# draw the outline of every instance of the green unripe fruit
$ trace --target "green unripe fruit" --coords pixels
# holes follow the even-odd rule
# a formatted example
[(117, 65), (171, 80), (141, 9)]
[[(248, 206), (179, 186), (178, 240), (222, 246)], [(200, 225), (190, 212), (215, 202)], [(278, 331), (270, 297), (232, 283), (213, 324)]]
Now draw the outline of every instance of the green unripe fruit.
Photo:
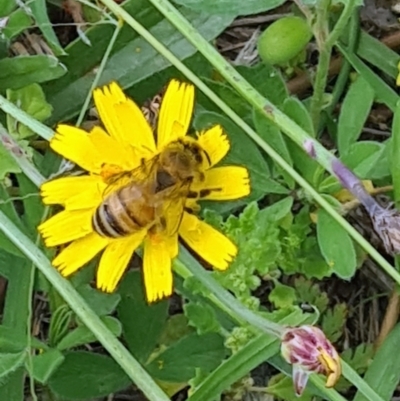
[(312, 33), (310, 28), (305, 20), (299, 17), (293, 16), (288, 16), (280, 19), (271, 24), (259, 37), (257, 46), (260, 57), (265, 62), (271, 64), (284, 65), (301, 53), (312, 37)]

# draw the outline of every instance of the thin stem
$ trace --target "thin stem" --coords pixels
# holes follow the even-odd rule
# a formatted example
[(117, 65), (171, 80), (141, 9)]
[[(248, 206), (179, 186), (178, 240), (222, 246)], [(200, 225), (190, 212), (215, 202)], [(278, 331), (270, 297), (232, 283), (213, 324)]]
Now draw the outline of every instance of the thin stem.
[(87, 110), (92, 97), (93, 90), (97, 87), (99, 81), (102, 73), (103, 72), (110, 55), (112, 49), (118, 36), (123, 25), (123, 21), (119, 19), (116, 28), (112, 36), (98, 68), (89, 91), (82, 107), (76, 123), (77, 126), (80, 126), (83, 120), (86, 110)]
[(36, 247), (34, 243), (17, 228), (7, 217), (4, 213), (0, 211), (0, 228), (7, 236), (37, 267), (65, 300), (78, 317), (83, 322), (126, 373), (151, 401), (171, 401), (168, 397), (160, 388), (129, 352), (116, 338), (87, 304), (81, 296), (68, 281), (63, 278), (50, 263), (44, 254)]
[(333, 29), (329, 35), (325, 43), (329, 47), (333, 47), (345, 29), (348, 22), (351, 17), (353, 12), (355, 9), (356, 0), (350, 0), (345, 2), (344, 8), (340, 16)]
[(324, 100), (324, 96), (327, 80), (330, 62), (331, 54), (331, 50), (324, 46), (319, 52), (319, 58), (315, 78), (313, 90), (313, 94), (311, 100), (310, 109), (310, 113), (313, 124), (315, 134), (317, 135), (319, 130), (319, 126), (321, 111), (323, 107)]

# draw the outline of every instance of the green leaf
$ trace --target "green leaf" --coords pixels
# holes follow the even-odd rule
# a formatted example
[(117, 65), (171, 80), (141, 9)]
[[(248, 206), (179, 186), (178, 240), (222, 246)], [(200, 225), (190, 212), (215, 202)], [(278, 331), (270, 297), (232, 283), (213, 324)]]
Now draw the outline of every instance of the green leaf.
[(355, 55), (349, 52), (345, 47), (340, 44), (337, 44), (338, 48), (344, 56), (358, 73), (365, 79), (374, 91), (376, 96), (376, 101), (383, 103), (394, 112), (395, 110), (396, 104), (399, 98), (396, 92), (389, 86), (374, 72)]
[(218, 321), (214, 310), (211, 306), (206, 304), (203, 302), (190, 302), (183, 305), (185, 315), (186, 315), (191, 325), (195, 327), (198, 334), (203, 334), (211, 332), (218, 332), (220, 328), (220, 325)]
[[(364, 379), (377, 394), (382, 397), (383, 400), (391, 400), (399, 382), (400, 374), (400, 358), (397, 357), (400, 344), (400, 326), (398, 323), (392, 331), (391, 331), (386, 339), (375, 355), (372, 363), (365, 374)], [(358, 392), (353, 400), (354, 401), (367, 401), (367, 398)]]
[(395, 79), (398, 74), (398, 70), (397, 66), (400, 61), (400, 55), (391, 49), (384, 43), (369, 34), (363, 30), (361, 30), (357, 48), (357, 54), (359, 56), (378, 68), (390, 76)]
[(107, 356), (83, 351), (66, 353), (64, 361), (54, 373), (49, 380), (48, 384), (52, 392), (62, 399), (75, 400), (83, 400), (108, 396), (110, 394), (121, 390), (125, 388), (129, 385), (130, 381), (125, 373), (113, 359)]
[(202, 11), (215, 14), (226, 14), (238, 16), (249, 15), (255, 14), (268, 11), (280, 6), (286, 1), (284, 0), (246, 0), (246, 2), (239, 0), (219, 0), (216, 2), (213, 0), (174, 0), (174, 2), (197, 11)]
[(91, 308), (97, 315), (102, 316), (110, 314), (114, 311), (121, 299), (120, 295), (116, 293), (108, 294), (110, 293), (105, 293), (94, 288), (87, 284), (85, 284), (76, 288), (77, 290)]
[(334, 272), (342, 279), (349, 279), (354, 275), (357, 264), (356, 261), (356, 255), (353, 243), (347, 231), (342, 227), (326, 212), (321, 208), (318, 213), (317, 230), (317, 236), (319, 245), (321, 252), (329, 266), (331, 266)]
[(392, 126), (392, 142), (390, 160), (390, 167), (391, 171), (394, 190), (394, 199), (397, 206), (398, 206), (400, 199), (400, 102), (398, 102), (395, 113), (394, 114)]
[(140, 362), (146, 362), (150, 355), (154, 350), (164, 328), (168, 314), (168, 301), (162, 301), (152, 305), (147, 304), (143, 290), (142, 278), (140, 272), (137, 271), (127, 274), (122, 283), (119, 290), (121, 301), (118, 307), (118, 316), (122, 324), (123, 335), (130, 351)]
[(32, 25), (32, 19), (24, 10), (20, 8), (11, 13), (8, 17), (8, 20), (5, 27), (0, 31), (8, 40), (10, 40), (21, 33)]
[[(93, 334), (85, 325), (80, 325), (74, 329), (67, 334), (58, 342), (57, 347), (58, 350), (61, 351), (65, 350), (82, 345), (88, 344), (97, 341), (96, 337)], [(109, 316), (102, 316), (101, 319), (108, 329), (117, 337), (121, 335), (122, 331), (122, 327), (120, 322), (116, 318)]]
[(2, 0), (0, 3), (0, 17), (8, 16), (13, 10), (16, 6), (16, 0)]
[(4, 145), (0, 140), (0, 181), (3, 181), (6, 176), (10, 173), (18, 173), (22, 172), (18, 164), (15, 159), (11, 156), (10, 152)]
[(346, 95), (341, 108), (341, 112), (339, 116), (337, 133), (338, 147), (341, 156), (348, 152), (350, 145), (356, 142), (360, 135), (363, 127), (368, 116), (374, 100), (374, 92), (366, 80), (361, 75), (352, 84)]
[(18, 368), (22, 366), (26, 358), (27, 354), (25, 350), (17, 353), (0, 353), (0, 380), (4, 380), (10, 373), (15, 372)]
[(66, 70), (64, 66), (53, 56), (41, 55), (30, 55), (28, 56), (19, 56), (11, 58), (5, 58), (0, 61), (0, 90), (11, 89), (18, 89), (33, 83), (39, 83), (53, 80), (60, 77), (65, 74)]
[(339, 339), (343, 333), (343, 328), (346, 322), (347, 313), (348, 313), (347, 307), (345, 303), (337, 304), (331, 309), (328, 309), (324, 315), (322, 319), (322, 329), (325, 334), (329, 340), (333, 343)]
[(273, 383), (268, 385), (265, 390), (270, 394), (274, 396), (274, 398), (283, 400), (288, 401), (311, 401), (313, 398), (313, 394), (308, 387), (304, 391), (301, 396), (296, 395), (294, 390), (293, 381), (291, 377), (284, 376), (280, 373), (276, 379), (272, 379)]
[(275, 307), (279, 309), (292, 307), (296, 300), (295, 289), (280, 283), (279, 281), (275, 281), (274, 287), (271, 291), (268, 296), (269, 301), (273, 303)]
[(37, 227), (40, 223), (43, 217), (45, 207), (41, 200), (40, 196), (39, 191), (36, 185), (31, 182), (24, 174), (19, 174), (15, 177), (17, 177), (18, 183), (21, 193), (21, 199), (23, 204), (23, 208), (24, 212), (22, 218), (25, 224), (33, 235), (37, 235)]
[(219, 334), (211, 333), (200, 335), (193, 333), (177, 342), (155, 357), (153, 361), (147, 365), (147, 369), (152, 376), (159, 380), (178, 383), (186, 382), (195, 376), (196, 369), (200, 369), (204, 372), (213, 370), (220, 364), (226, 353), (223, 342), (223, 338)]
[[(311, 183), (315, 183), (321, 169), (321, 168), (317, 162), (309, 157), (300, 147), (288, 138), (285, 138), (292, 159), (296, 168), (301, 172), (305, 179)], [(310, 115), (302, 102), (295, 98), (289, 98), (284, 102), (283, 111), (286, 114), (298, 124), (312, 136), (314, 136), (314, 131)]]
[(40, 354), (36, 355), (32, 359), (33, 371), (33, 375), (34, 379), (40, 383), (45, 384), (56, 370), (63, 362), (65, 358), (63, 354), (59, 350), (55, 349), (51, 349)]
[[(37, 120), (41, 122), (45, 121), (51, 115), (52, 109), (51, 105), (47, 103), (42, 89), (39, 84), (34, 83), (20, 89), (7, 91), (7, 98), (21, 109)], [(20, 123), (8, 114), (7, 117), (7, 127), (10, 134), (16, 139), (23, 139), (36, 135), (30, 128)]]
[(238, 66), (237, 70), (253, 87), (257, 88), (257, 91), (277, 107), (281, 107), (285, 100), (289, 98), (289, 93), (286, 85), (279, 70), (270, 65), (263, 63), (259, 63), (255, 66), (250, 67), (246, 66)]
[[(0, 182), (0, 198), (3, 202), (0, 202), (0, 210), (7, 215), (6, 216), (24, 232), (26, 231), (25, 227), (23, 226), (19, 217), (12, 202), (11, 198), (8, 193), (4, 186)], [(0, 231), (0, 247), (10, 253), (17, 256), (23, 256), (22, 252), (14, 245), (2, 231)], [(17, 264), (14, 266), (18, 266), (18, 262), (23, 262), (23, 259), (16, 259)]]
[[(68, 73), (62, 79), (47, 84), (44, 88), (48, 101), (54, 106), (54, 111), (48, 122), (51, 125), (70, 118), (79, 113), (93, 82), (93, 69), (98, 66), (115, 28), (114, 26), (101, 25), (88, 29), (85, 33), (93, 46), (89, 47), (79, 39), (66, 48), (68, 56), (62, 59), (68, 69)], [(127, 89), (166, 69), (170, 66), (169, 62), (141, 37), (128, 26), (122, 28), (112, 53), (102, 74), (99, 84), (100, 86), (113, 80), (118, 81), (123, 88)], [(181, 60), (185, 60), (196, 53), (196, 49), (166, 20), (145, 0), (139, 0), (132, 2), (126, 2), (124, 8), (132, 15)], [(182, 13), (200, 33), (206, 40), (214, 40), (233, 20), (232, 16), (209, 15), (205, 13), (199, 13), (188, 10), (182, 10)]]
[(257, 132), (261, 138), (262, 138), (291, 166), (293, 166), (293, 162), (290, 155), (285, 139), (278, 127), (269, 120), (265, 118), (265, 114), (259, 111), (254, 110), (253, 119)]
[(276, 222), (286, 217), (291, 211), (293, 204), (294, 199), (290, 195), (261, 210), (259, 214), (259, 221), (266, 224), (271, 221)]
[(346, 166), (353, 170), (356, 175), (362, 179), (379, 179), (390, 176), (390, 172), (388, 148), (389, 140), (385, 144), (372, 141), (361, 141), (351, 145), (346, 155), (341, 159)]
[(52, 27), (52, 24), (48, 16), (46, 6), (46, 0), (36, 0), (28, 4), (38, 27), (41, 31), (43, 35), (52, 49), (54, 53), (58, 56), (66, 54), (61, 46), (55, 33)]
[[(0, 351), (3, 353), (16, 353), (20, 352), (24, 350), (26, 346), (26, 340), (22, 340), (18, 338), (18, 333), (15, 328), (2, 325), (0, 325)], [(2, 263), (2, 256), (0, 253), (0, 263)]]

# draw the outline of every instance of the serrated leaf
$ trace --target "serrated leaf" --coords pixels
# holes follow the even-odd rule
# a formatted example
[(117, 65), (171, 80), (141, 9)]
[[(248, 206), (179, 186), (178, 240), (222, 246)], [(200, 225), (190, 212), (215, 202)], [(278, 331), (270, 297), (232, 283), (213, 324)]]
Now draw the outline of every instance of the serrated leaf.
[(343, 333), (343, 328), (346, 322), (347, 311), (347, 305), (344, 303), (340, 304), (336, 304), (332, 309), (328, 309), (324, 314), (322, 318), (322, 327), (323, 331), (329, 340), (333, 343), (339, 339)]
[(315, 306), (321, 314), (325, 312), (329, 303), (329, 299), (326, 293), (321, 291), (318, 285), (313, 283), (311, 280), (307, 280), (302, 277), (300, 277), (295, 280), (295, 288), (298, 294), (299, 300), (303, 302), (308, 303)]
[(132, 354), (141, 362), (146, 362), (149, 356), (154, 350), (165, 326), (168, 312), (168, 301), (165, 300), (152, 305), (147, 304), (143, 290), (142, 278), (140, 272), (136, 271), (128, 274), (123, 281), (119, 290), (121, 301), (118, 307), (118, 316), (122, 324), (124, 338)]
[(11, 58), (5, 58), (0, 61), (0, 90), (13, 89), (18, 89), (33, 83), (39, 83), (53, 80), (60, 77), (65, 74), (66, 70), (64, 66), (53, 56), (41, 55), (30, 55), (28, 56), (19, 56)]
[(276, 308), (280, 309), (283, 308), (288, 308), (292, 306), (295, 302), (297, 297), (293, 288), (280, 283), (280, 282), (276, 281), (273, 288), (269, 294), (268, 298), (270, 302), (272, 302)]
[(338, 121), (338, 128), (337, 132), (338, 148), (341, 156), (348, 152), (350, 145), (356, 142), (360, 135), (373, 103), (375, 94), (374, 91), (365, 79), (361, 76), (359, 76), (356, 81), (352, 83), (344, 99)]
[[(74, 329), (64, 336), (61, 340), (57, 345), (57, 349), (61, 351), (72, 348), (78, 346), (91, 343), (97, 341), (97, 339), (91, 331), (84, 325), (80, 325)], [(122, 328), (121, 323), (115, 318), (110, 316), (102, 316), (101, 319), (107, 328), (117, 337), (121, 336)]]
[(220, 364), (226, 353), (224, 346), (223, 338), (219, 334), (211, 333), (200, 335), (194, 333), (184, 338), (172, 345), (156, 357), (152, 362), (147, 365), (147, 369), (150, 374), (157, 379), (168, 382), (182, 383), (188, 381), (195, 376), (195, 370), (200, 369), (204, 371), (210, 371), (215, 368)]
[(33, 375), (34, 379), (40, 383), (45, 384), (58, 367), (62, 364), (64, 360), (64, 356), (59, 350), (55, 349), (51, 349), (40, 354), (35, 355), (32, 359)]
[(240, 0), (218, 0), (218, 2), (211, 0), (174, 0), (174, 2), (197, 11), (201, 11), (218, 14), (225, 14), (237, 16), (250, 15), (268, 11), (277, 7), (284, 3), (286, 0), (248, 0), (244, 2)]
[(321, 209), (318, 211), (317, 232), (318, 243), (322, 254), (328, 264), (339, 277), (345, 279), (351, 278), (354, 274), (357, 266), (356, 259), (356, 255), (353, 243), (347, 231), (336, 222), (328, 213)]
[(48, 384), (52, 392), (61, 398), (71, 400), (84, 400), (108, 396), (110, 394), (121, 390), (125, 388), (129, 385), (130, 381), (125, 373), (113, 359), (107, 356), (98, 354), (81, 351), (65, 353), (65, 360), (59, 367), (51, 377)]
[(200, 302), (190, 302), (184, 305), (184, 312), (188, 319), (190, 324), (195, 327), (198, 334), (203, 334), (211, 332), (219, 332), (220, 326), (215, 313), (212, 307), (204, 303)]

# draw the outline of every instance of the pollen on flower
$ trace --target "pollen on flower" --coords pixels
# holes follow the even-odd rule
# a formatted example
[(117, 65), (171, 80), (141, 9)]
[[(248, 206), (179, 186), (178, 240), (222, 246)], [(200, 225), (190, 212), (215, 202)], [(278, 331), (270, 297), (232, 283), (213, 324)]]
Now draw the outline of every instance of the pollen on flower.
[[(148, 121), (140, 107), (127, 97), (116, 82), (94, 90), (94, 102), (104, 128), (94, 127), (89, 133), (80, 128), (59, 124), (50, 145), (52, 149), (81, 168), (85, 173), (75, 177), (53, 179), (44, 184), (42, 193), (46, 204), (61, 204), (65, 209), (42, 224), (39, 229), (49, 246), (64, 246), (52, 263), (67, 276), (74, 273), (101, 252), (101, 256), (96, 276), (96, 283), (98, 288), (108, 292), (114, 291), (122, 277), (132, 255), (139, 247), (143, 247), (143, 272), (147, 301), (154, 302), (173, 293), (171, 262), (178, 254), (178, 238), (182, 238), (188, 246), (216, 269), (226, 269), (237, 251), (236, 245), (221, 233), (200, 219), (193, 213), (200, 208), (197, 203), (204, 196), (207, 200), (221, 201), (242, 198), (250, 194), (250, 183), (247, 169), (243, 166), (216, 166), (226, 155), (229, 150), (229, 139), (219, 124), (205, 131), (196, 138), (187, 136), (194, 106), (194, 86), (173, 79), (169, 84), (161, 101), (161, 107), (152, 107), (152, 121)], [(190, 200), (189, 194), (195, 192), (200, 196)], [(186, 205), (193, 212), (188, 213)]]

